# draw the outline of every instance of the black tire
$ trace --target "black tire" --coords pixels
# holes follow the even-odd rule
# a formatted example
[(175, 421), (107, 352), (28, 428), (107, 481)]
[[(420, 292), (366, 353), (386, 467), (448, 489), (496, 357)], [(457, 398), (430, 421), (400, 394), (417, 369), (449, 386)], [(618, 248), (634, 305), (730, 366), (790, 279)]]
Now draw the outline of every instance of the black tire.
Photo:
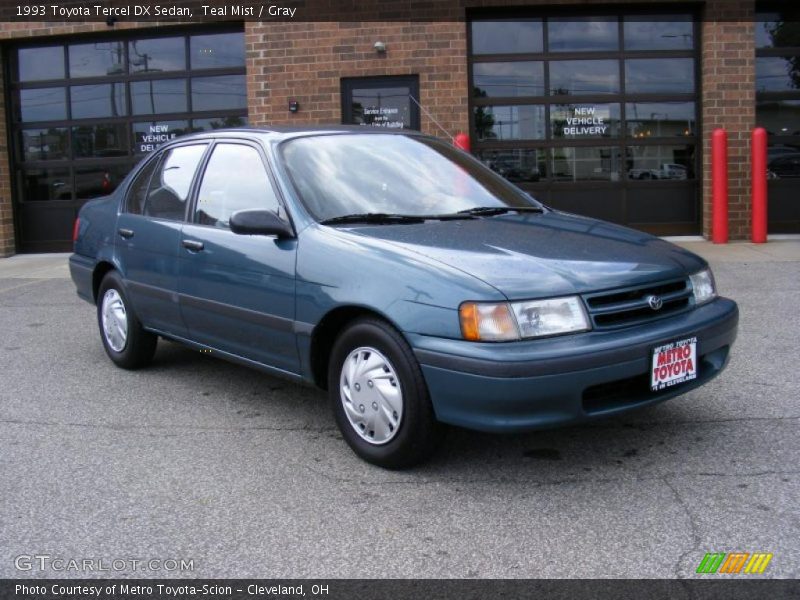
[[(344, 438), (356, 454), (367, 462), (389, 469), (398, 469), (410, 467), (426, 460), (432, 455), (442, 437), (443, 427), (436, 419), (422, 372), (411, 349), (400, 333), (384, 321), (374, 318), (363, 318), (352, 323), (340, 334), (333, 347), (330, 358), (328, 373), (328, 388), (331, 405), (338, 426)], [(388, 440), (379, 444), (368, 441), (364, 436), (356, 431), (356, 425), (351, 422), (346, 413), (340, 382), (345, 361), (351, 354), (362, 347), (378, 350), (378, 355), (388, 360), (398, 381), (402, 400), (401, 418), (396, 430), (392, 429)]]
[[(99, 287), (97, 298), (97, 317), (100, 334), (104, 349), (109, 357), (117, 366), (127, 369), (136, 369), (147, 365), (152, 359), (155, 353), (158, 338), (155, 334), (145, 331), (137, 317), (127, 296), (120, 275), (115, 271), (110, 271), (103, 279)], [(127, 323), (127, 336), (122, 346), (115, 349), (112, 345), (114, 342), (104, 328), (103, 319), (104, 299), (109, 292), (115, 292), (122, 304), (122, 310), (125, 315)]]

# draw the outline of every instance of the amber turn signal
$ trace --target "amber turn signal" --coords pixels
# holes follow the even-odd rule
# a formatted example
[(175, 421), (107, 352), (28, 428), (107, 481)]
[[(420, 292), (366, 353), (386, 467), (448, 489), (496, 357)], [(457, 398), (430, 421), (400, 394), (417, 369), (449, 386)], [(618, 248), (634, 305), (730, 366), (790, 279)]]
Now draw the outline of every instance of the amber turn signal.
[(459, 314), (463, 339), (471, 341), (503, 341), (519, 339), (519, 333), (516, 323), (508, 305), (504, 303), (486, 303), (464, 302), (459, 309)]

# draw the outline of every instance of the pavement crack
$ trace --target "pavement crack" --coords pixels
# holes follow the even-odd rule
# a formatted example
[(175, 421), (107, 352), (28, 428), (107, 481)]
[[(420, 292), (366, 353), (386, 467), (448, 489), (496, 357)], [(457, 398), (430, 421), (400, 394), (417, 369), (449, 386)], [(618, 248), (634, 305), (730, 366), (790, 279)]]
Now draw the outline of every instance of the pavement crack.
[(27, 281), (18, 285), (0, 289), (0, 294), (11, 291), (37, 284), (48, 280), (46, 279), (37, 279), (32, 281)]
[(700, 425), (720, 423), (743, 423), (771, 421), (785, 421), (800, 420), (800, 415), (789, 415), (787, 416), (763, 417), (754, 416), (746, 417), (738, 417), (702, 420), (677, 420), (622, 422), (610, 423), (598, 423), (589, 425), (587, 428), (594, 429), (617, 429), (621, 428), (628, 429), (660, 427), (674, 425)]
[(192, 426), (132, 425), (81, 423), (59, 422), (24, 420), (5, 419), (0, 420), (0, 424), (6, 424), (27, 426), (44, 427), (82, 428), (114, 431), (124, 431), (151, 435), (162, 432), (166, 437), (176, 432), (187, 433), (238, 433), (252, 431), (297, 431), (317, 433), (322, 433), (333, 431), (335, 426), (312, 427), (308, 425), (288, 426), (271, 425), (244, 427), (202, 427)]
[[(575, 485), (617, 484), (621, 482), (634, 482), (638, 483), (658, 481), (664, 481), (668, 477), (715, 477), (736, 478), (759, 477), (774, 475), (800, 475), (800, 471), (764, 471), (755, 473), (738, 473), (724, 474), (702, 473), (673, 473), (655, 476), (613, 477), (597, 477), (589, 479), (572, 478), (545, 480), (538, 480), (526, 479), (519, 476), (481, 477), (470, 478), (448, 477), (437, 477), (433, 475), (426, 475), (422, 478), (412, 478), (390, 479), (380, 481), (380, 485), (412, 485), (416, 486), (449, 484), (460, 485), (500, 485), (534, 487), (555, 487)], [(334, 475), (328, 470), (320, 470), (310, 465), (303, 465), (308, 471), (329, 481), (339, 483), (366, 485), (374, 485), (377, 481), (358, 477), (347, 477)], [(673, 493), (678, 497), (677, 492), (673, 486), (667, 483)], [(688, 508), (681, 501), (681, 505), (688, 514)]]
[(774, 475), (795, 475), (800, 474), (800, 471), (784, 471), (768, 470), (766, 471), (762, 471), (751, 473), (741, 474), (743, 473), (728, 473), (706, 472), (700, 472), (693, 475), (703, 477), (735, 478), (744, 477), (760, 477)]
[(659, 479), (671, 490), (676, 502), (686, 515), (692, 542), (691, 546), (679, 556), (673, 568), (674, 577), (681, 580), (681, 566), (684, 565), (686, 560), (691, 554), (696, 552), (701, 543), (701, 538), (698, 527), (691, 510), (680, 494), (677, 489), (669, 480), (669, 476), (664, 476)]

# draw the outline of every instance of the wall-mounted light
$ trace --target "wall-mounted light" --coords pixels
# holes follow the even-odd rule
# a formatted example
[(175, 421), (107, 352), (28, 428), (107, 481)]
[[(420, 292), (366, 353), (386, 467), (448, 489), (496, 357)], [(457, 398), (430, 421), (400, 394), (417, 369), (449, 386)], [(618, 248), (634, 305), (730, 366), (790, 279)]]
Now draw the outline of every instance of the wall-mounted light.
[(288, 106), (289, 112), (294, 113), (298, 112), (299, 108), (299, 102), (295, 100), (290, 98)]
[(380, 54), (387, 52), (386, 51), (386, 45), (384, 42), (380, 41), (376, 41), (373, 46), (374, 50)]

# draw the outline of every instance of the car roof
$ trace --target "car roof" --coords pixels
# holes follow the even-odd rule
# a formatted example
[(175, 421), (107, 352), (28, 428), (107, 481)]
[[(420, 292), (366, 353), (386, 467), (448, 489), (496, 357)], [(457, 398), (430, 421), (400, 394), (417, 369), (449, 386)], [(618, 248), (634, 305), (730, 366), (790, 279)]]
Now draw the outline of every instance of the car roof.
[(372, 135), (379, 134), (406, 135), (428, 137), (417, 131), (405, 129), (392, 129), (380, 127), (352, 125), (310, 125), (306, 126), (266, 126), (217, 129), (195, 133), (179, 137), (169, 144), (197, 139), (232, 138), (240, 137), (244, 139), (250, 139), (257, 137), (267, 140), (276, 141), (314, 135), (322, 135), (355, 133)]

